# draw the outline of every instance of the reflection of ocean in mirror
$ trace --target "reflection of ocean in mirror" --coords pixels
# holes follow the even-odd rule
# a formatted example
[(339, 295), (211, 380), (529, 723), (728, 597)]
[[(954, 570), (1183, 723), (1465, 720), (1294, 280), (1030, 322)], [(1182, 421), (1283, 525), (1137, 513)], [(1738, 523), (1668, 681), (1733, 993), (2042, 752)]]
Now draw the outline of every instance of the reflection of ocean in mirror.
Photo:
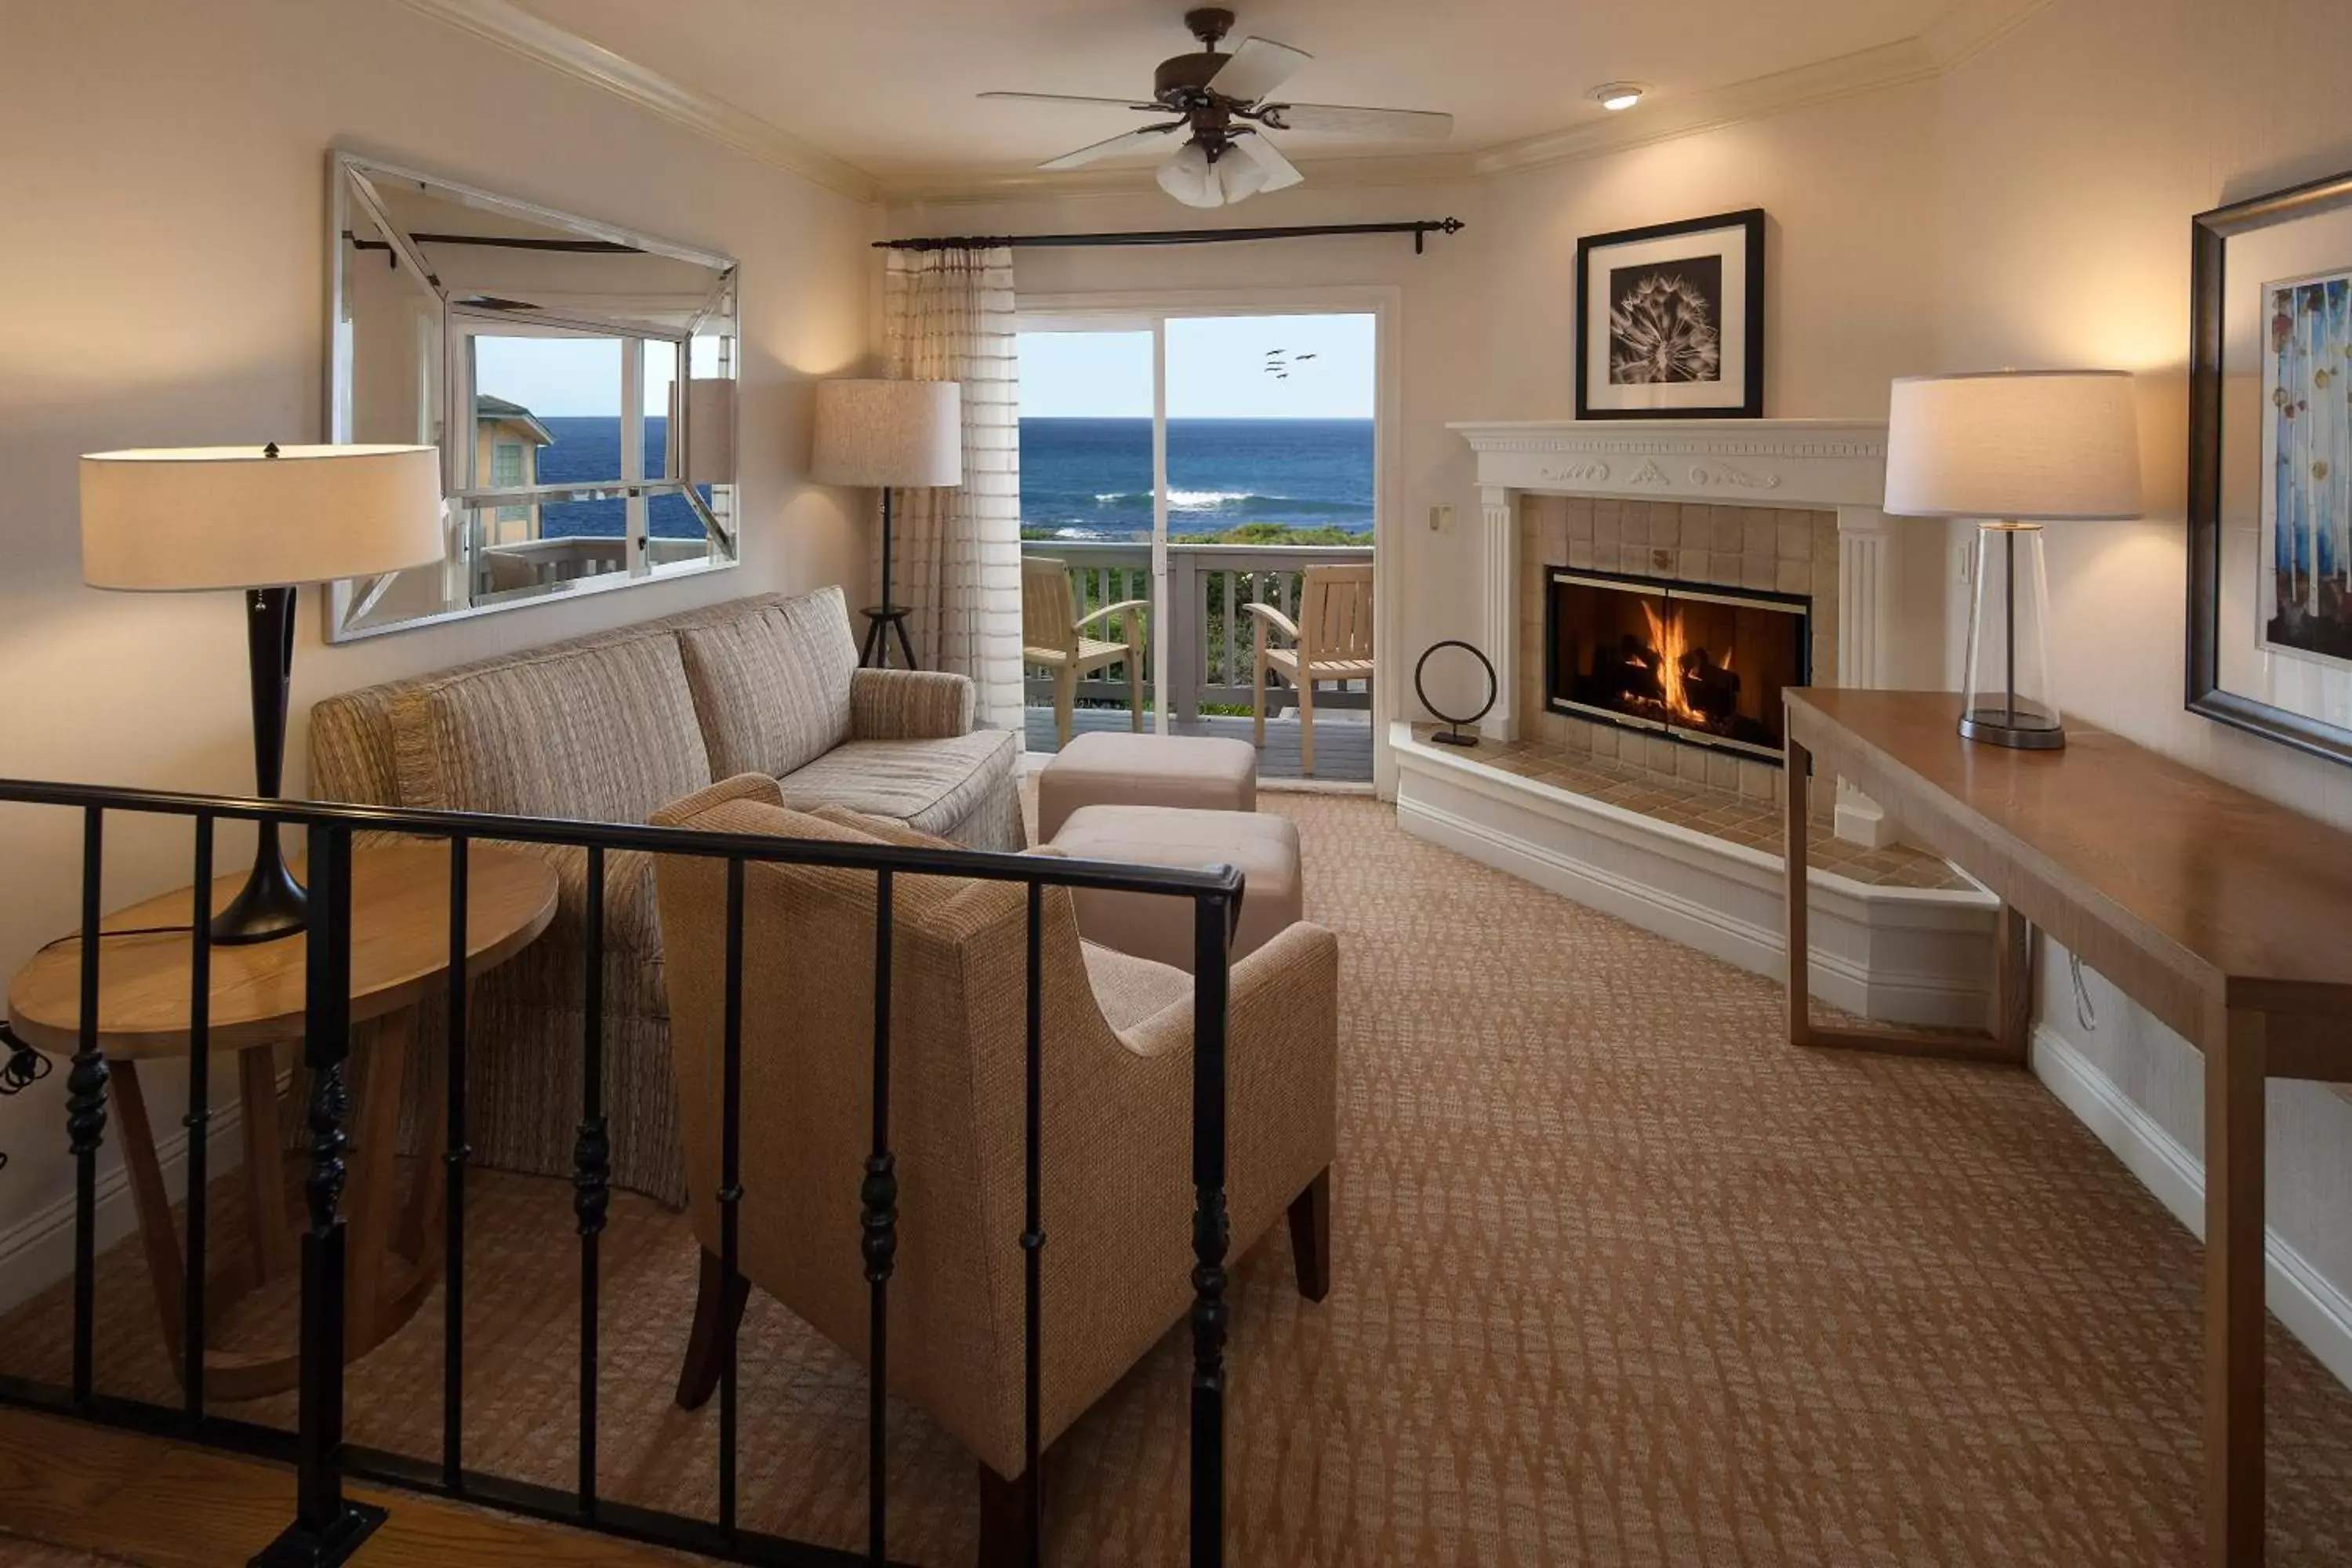
[[(548, 416), (540, 421), (556, 439), (537, 451), (538, 483), (548, 485), (617, 480), (621, 470), (621, 420), (616, 416)], [(545, 537), (622, 537), (625, 528), (625, 501), (614, 499), (545, 505), (541, 510), (541, 534)], [(683, 496), (668, 494), (649, 498), (648, 524), (653, 537), (700, 539), (705, 529)], [(667, 443), (667, 416), (648, 416), (644, 419), (645, 472), (650, 479), (662, 476)]]

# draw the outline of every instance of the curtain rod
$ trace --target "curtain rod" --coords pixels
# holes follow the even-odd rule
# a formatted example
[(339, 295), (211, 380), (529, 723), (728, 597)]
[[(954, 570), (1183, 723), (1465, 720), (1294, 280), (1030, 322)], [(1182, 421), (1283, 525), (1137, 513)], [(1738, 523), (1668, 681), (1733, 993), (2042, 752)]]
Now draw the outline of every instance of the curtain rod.
[(1455, 234), (1466, 226), (1451, 216), (1445, 219), (1402, 222), (1025, 236), (976, 236), (900, 238), (874, 242), (875, 247), (922, 252), (946, 249), (1006, 247), (1077, 247), (1204, 244), (1356, 235), (1412, 234), (1416, 254), (1422, 253), (1429, 233)]

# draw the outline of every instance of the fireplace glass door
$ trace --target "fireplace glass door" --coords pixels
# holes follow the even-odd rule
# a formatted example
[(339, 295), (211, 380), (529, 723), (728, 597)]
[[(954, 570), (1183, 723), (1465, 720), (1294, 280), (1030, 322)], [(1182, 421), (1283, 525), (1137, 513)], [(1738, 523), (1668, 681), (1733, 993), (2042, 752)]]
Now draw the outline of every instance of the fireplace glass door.
[(1549, 575), (1547, 612), (1547, 669), (1549, 703), (1555, 711), (1667, 735), (1682, 742), (1779, 761), (1784, 741), (1781, 691), (1809, 682), (1809, 600), (1801, 596), (1743, 591), (1705, 584), (1613, 574), (1554, 569)]

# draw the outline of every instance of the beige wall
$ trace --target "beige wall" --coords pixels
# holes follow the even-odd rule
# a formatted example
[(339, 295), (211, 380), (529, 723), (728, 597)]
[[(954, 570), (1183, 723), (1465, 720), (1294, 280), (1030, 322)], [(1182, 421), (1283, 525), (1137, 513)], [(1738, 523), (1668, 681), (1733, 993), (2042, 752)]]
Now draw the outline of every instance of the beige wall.
[[(731, 254), (743, 261), (745, 565), (731, 573), (327, 647), (313, 596), (299, 622), (290, 787), (303, 785), (303, 714), (322, 694), (732, 595), (845, 580), (859, 568), (865, 529), (840, 497), (803, 486), (807, 379), (856, 366), (867, 351), (873, 210), (735, 154), (604, 94), (383, 0), (79, 0), (0, 7), (0, 773), (241, 792), (251, 785), (241, 610), (234, 595), (137, 596), (91, 592), (79, 584), (75, 457), (121, 446), (318, 440), (321, 434), (327, 149), (339, 142), (495, 189)], [(0, 968), (74, 921), (79, 838), (63, 813), (0, 812)], [(0, 1247), (17, 1220), (62, 1194), (62, 1073), (0, 1108), (0, 1146), (13, 1156), (0, 1194)], [(109, 898), (118, 900), (185, 877), (185, 831), (123, 823), (113, 832)]]
[[(1944, 80), (1940, 96), (1942, 305), (1930, 370), (2097, 363), (2139, 372), (2149, 514), (2144, 522), (2053, 526), (2049, 533), (2055, 667), (2061, 700), (2076, 713), (2341, 827), (2352, 827), (2352, 772), (2189, 714), (2183, 706), (2189, 218), (2200, 211), (2351, 167), (2352, 14), (2286, 0), (2059, 0), (2025, 29)], [(2271, 1087), (2271, 1224), (2339, 1291), (2352, 1291), (2352, 1104), (2316, 1084), (2278, 1083)], [(2092, 977), (2098, 1029), (2079, 1024), (2062, 954), (2046, 966), (2042, 1024), (2065, 1037), (2188, 1150), (2201, 1151), (2201, 1061), (2189, 1047)], [(1953, 672), (1965, 617), (1953, 616)]]

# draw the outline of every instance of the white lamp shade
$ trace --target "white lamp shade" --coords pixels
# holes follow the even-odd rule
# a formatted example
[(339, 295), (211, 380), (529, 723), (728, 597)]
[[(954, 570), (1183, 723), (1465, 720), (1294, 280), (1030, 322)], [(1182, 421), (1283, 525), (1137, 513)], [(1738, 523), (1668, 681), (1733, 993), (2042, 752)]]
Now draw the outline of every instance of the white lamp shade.
[(91, 454), (80, 458), (80, 516), (85, 582), (107, 589), (175, 591), (293, 585), (388, 573), (440, 561), (445, 553), (438, 450), (429, 446), (331, 445), (280, 447), (274, 457), (255, 447), (139, 449)]
[(2010, 520), (2022, 521), (2135, 519), (2142, 512), (2140, 455), (2132, 377), (2120, 371), (1999, 372), (1899, 379), (1893, 384), (1885, 510), (1893, 515)]
[(961, 384), (943, 381), (835, 379), (817, 383), (812, 477), (820, 483), (872, 488), (950, 487), (962, 483)]

